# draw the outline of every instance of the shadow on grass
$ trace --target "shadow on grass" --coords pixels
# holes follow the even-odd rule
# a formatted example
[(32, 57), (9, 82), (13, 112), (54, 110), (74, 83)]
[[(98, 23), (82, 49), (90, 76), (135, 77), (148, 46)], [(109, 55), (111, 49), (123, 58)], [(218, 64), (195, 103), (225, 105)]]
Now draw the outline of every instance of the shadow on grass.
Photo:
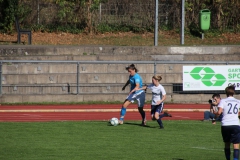
[[(156, 127), (152, 127), (148, 125), (144, 126), (143, 126), (140, 124), (128, 122), (124, 122), (123, 126), (124, 125), (132, 125), (141, 127), (150, 128), (158, 128)], [(113, 127), (114, 126), (110, 124), (112, 123), (108, 122), (107, 121), (107, 126), (109, 126)], [(106, 122), (102, 121), (105, 123), (106, 123)]]
[(146, 125), (147, 126), (143, 126), (140, 124), (132, 123), (128, 122), (126, 122), (123, 124), (129, 125), (133, 125), (142, 127), (151, 128), (155, 128), (157, 127), (153, 127)]
[[(140, 125), (142, 124), (128, 122), (124, 122), (123, 126), (124, 125), (130, 125), (142, 127), (147, 128), (159, 128), (155, 126), (153, 126), (155, 127), (147, 125), (145, 126)], [(101, 121), (108, 124), (106, 125), (109, 126), (113, 127), (113, 125), (111, 125), (111, 124), (108, 120), (107, 122), (105, 121)], [(119, 125), (120, 124), (116, 125), (119, 126)]]

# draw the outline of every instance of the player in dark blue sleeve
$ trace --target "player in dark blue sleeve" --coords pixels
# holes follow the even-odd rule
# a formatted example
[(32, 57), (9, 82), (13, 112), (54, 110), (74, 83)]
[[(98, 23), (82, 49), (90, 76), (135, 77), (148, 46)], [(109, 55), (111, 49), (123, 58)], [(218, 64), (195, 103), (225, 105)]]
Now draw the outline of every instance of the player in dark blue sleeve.
[(130, 75), (129, 74), (129, 79), (126, 83), (122, 89), (123, 90), (125, 90), (125, 87), (129, 84), (131, 85), (130, 90), (130, 92), (128, 96), (124, 102), (121, 109), (120, 116), (119, 124), (123, 124), (124, 119), (126, 112), (127, 107), (136, 100), (137, 100), (139, 114), (140, 112), (142, 119), (142, 125), (146, 125), (146, 117), (145, 112), (143, 109), (145, 101), (145, 93), (143, 90), (139, 90), (139, 88), (142, 88), (143, 84), (142, 85), (142, 80), (141, 76), (137, 73), (138, 71), (134, 64), (132, 64), (127, 67), (126, 68)]

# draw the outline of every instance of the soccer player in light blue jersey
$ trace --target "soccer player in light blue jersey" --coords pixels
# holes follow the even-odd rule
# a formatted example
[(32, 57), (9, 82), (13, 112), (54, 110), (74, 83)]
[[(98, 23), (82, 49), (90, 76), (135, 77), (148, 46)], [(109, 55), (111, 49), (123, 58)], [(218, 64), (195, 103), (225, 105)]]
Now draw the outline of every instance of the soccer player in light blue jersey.
[(227, 97), (227, 98), (221, 100), (218, 106), (218, 110), (215, 114), (219, 116), (222, 112), (222, 119), (221, 124), (222, 122), (221, 131), (223, 140), (225, 144), (225, 148), (224, 149), (226, 160), (230, 160), (231, 151), (230, 150), (230, 145), (232, 142), (233, 146), (233, 160), (239, 160), (239, 148), (240, 138), (240, 134), (239, 117), (238, 119), (240, 104), (240, 100), (234, 98), (233, 96), (235, 92), (235, 86), (228, 86), (225, 90)]
[(160, 76), (153, 76), (152, 79), (152, 84), (145, 86), (139, 89), (145, 90), (146, 89), (150, 89), (152, 92), (152, 97), (151, 110), (151, 114), (152, 120), (157, 120), (157, 121), (159, 125), (160, 129), (163, 129), (164, 127), (161, 119), (164, 117), (172, 117), (172, 115), (166, 112), (162, 113), (164, 105), (164, 101), (166, 98), (166, 92), (164, 88), (160, 83), (160, 82), (162, 79), (162, 77)]
[(145, 112), (143, 109), (145, 101), (145, 92), (142, 90), (137, 90), (143, 86), (141, 76), (137, 73), (138, 71), (134, 64), (132, 64), (127, 67), (126, 68), (126, 69), (129, 73), (129, 79), (126, 83), (122, 89), (123, 90), (125, 90), (125, 87), (130, 84), (131, 85), (130, 90), (130, 92), (123, 104), (121, 109), (120, 114), (119, 124), (123, 124), (124, 118), (126, 114), (126, 110), (128, 106), (136, 100), (138, 105), (138, 110), (141, 115), (142, 119), (142, 125), (145, 126), (146, 124), (146, 117)]

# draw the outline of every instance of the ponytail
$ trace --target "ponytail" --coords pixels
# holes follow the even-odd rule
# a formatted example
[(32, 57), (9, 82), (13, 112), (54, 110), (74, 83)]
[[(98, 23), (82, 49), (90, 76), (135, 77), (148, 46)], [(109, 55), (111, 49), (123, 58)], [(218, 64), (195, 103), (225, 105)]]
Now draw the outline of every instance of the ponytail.
[(130, 70), (135, 70), (136, 74), (138, 71), (138, 69), (134, 66), (136, 65), (132, 64), (128, 66), (127, 65), (126, 70), (132, 69)]
[(160, 82), (162, 80), (162, 76), (158, 76), (154, 75), (156, 76), (151, 77)]

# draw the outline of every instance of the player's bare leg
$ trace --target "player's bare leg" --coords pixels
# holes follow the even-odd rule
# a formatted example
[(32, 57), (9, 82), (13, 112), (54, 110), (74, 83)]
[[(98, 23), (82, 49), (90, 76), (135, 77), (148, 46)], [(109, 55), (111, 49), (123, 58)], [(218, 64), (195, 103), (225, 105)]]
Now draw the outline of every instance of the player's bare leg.
[(155, 114), (151, 114), (151, 117), (154, 122), (156, 119), (154, 115)]

